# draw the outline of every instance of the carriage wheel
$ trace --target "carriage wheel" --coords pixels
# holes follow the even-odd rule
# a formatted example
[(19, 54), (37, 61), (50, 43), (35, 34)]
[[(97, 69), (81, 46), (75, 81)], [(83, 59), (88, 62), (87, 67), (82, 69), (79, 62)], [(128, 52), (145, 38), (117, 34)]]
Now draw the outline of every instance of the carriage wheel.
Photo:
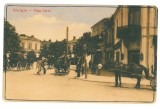
[(150, 84), (153, 90), (156, 90), (156, 84), (157, 86), (156, 79), (157, 78), (153, 78), (150, 80)]

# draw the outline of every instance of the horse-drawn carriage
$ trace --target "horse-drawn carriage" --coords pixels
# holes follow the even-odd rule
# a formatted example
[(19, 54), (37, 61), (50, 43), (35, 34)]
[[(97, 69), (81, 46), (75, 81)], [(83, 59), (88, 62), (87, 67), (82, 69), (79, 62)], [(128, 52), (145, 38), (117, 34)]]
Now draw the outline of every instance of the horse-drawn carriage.
[[(153, 76), (149, 76), (149, 72), (147, 68), (142, 65), (133, 63), (128, 64), (116, 63), (118, 62), (114, 63), (114, 67), (115, 65), (113, 72), (114, 70), (115, 76), (115, 86), (121, 86), (121, 76), (129, 77), (132, 78), (136, 78), (137, 80), (137, 84), (136, 82), (135, 88), (139, 88), (138, 89), (140, 88), (140, 83), (143, 76), (143, 70), (145, 74), (145, 78), (149, 80), (150, 80), (150, 84), (153, 90), (156, 90), (156, 72)], [(119, 80), (119, 84), (118, 82)]]
[(68, 58), (69, 57), (67, 57), (64, 55), (60, 57), (56, 60), (55, 65), (55, 75), (65, 75), (69, 74), (70, 68), (70, 62)]

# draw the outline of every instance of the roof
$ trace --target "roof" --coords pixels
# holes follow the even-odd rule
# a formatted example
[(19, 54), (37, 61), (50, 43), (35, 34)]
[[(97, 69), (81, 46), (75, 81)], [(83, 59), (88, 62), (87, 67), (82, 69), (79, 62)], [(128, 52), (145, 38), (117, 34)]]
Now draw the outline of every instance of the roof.
[(91, 28), (95, 27), (95, 26), (100, 24), (103, 23), (104, 25), (104, 21), (105, 23), (108, 19), (109, 21), (109, 18), (104, 18), (98, 22), (91, 27)]
[(75, 39), (68, 41), (68, 45), (69, 44), (77, 43), (78, 39)]
[(28, 40), (37, 41), (41, 41), (33, 36), (34, 35), (28, 36), (24, 34), (22, 34), (18, 36), (21, 38), (19, 39), (24, 40)]

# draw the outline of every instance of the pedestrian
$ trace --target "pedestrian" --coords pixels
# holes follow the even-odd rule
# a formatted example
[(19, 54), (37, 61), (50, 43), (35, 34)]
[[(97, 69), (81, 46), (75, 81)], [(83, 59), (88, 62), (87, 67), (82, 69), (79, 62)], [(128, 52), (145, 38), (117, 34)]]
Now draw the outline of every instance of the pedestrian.
[(77, 62), (76, 67), (77, 77), (80, 77), (81, 67), (81, 59), (78, 55), (77, 57)]
[(46, 58), (42, 57), (42, 61), (41, 65), (43, 70), (44, 76), (46, 73), (47, 60)]
[(102, 64), (100, 62), (97, 67), (98, 67), (98, 75), (102, 74), (101, 73), (102, 68)]
[(41, 58), (39, 58), (36, 65), (37, 71), (37, 76), (38, 74), (39, 76), (42, 69), (42, 65), (41, 67), (42, 62)]
[[(121, 80), (121, 76), (123, 64), (121, 63), (116, 62), (115, 65), (114, 73), (115, 75), (115, 87), (119, 87), (117, 86), (121, 87), (121, 83), (122, 85)], [(119, 81), (119, 82), (118, 83), (118, 81)]]
[(40, 73), (43, 69), (44, 76), (46, 73), (46, 67), (45, 69), (46, 65), (46, 60), (43, 56), (41, 59), (40, 57), (38, 61), (37, 62), (37, 69), (38, 67), (37, 75), (40, 75)]

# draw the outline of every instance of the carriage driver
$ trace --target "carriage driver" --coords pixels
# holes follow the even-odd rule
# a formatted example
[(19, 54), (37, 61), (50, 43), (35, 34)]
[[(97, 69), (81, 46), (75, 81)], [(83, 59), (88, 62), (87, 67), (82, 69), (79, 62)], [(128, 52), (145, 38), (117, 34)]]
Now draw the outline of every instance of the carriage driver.
[(37, 75), (39, 75), (42, 69), (45, 76), (46, 72), (46, 67), (45, 69), (46, 62), (46, 58), (42, 57), (41, 59), (40, 57), (37, 63), (37, 69), (38, 67)]

